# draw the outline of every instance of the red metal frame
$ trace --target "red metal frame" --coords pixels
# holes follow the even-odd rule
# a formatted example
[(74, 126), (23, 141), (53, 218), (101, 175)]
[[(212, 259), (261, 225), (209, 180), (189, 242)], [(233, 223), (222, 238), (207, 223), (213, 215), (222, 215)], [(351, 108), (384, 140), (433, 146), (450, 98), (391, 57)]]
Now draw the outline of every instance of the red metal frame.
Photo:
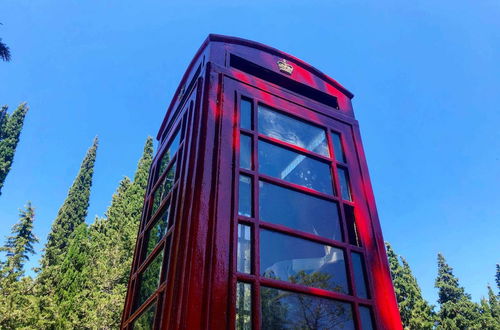
[[(210, 35), (195, 56), (181, 82), (169, 107), (158, 134), (160, 148), (151, 168), (148, 192), (145, 199), (144, 215), (138, 237), (122, 321), (122, 329), (132, 329), (134, 321), (153, 303), (157, 303), (153, 328), (172, 329), (235, 329), (236, 281), (252, 282), (252, 329), (260, 329), (260, 284), (287, 290), (348, 302), (353, 306), (353, 318), (357, 329), (361, 329), (358, 305), (370, 306), (377, 329), (401, 329), (401, 323), (391, 281), (380, 227), (357, 122), (354, 118), (351, 102), (353, 95), (338, 83), (309, 65), (287, 54), (261, 44), (241, 39), (215, 35)], [(350, 294), (339, 293), (266, 278), (259, 276), (259, 231), (260, 227), (343, 249), (347, 268)], [(341, 220), (344, 241), (336, 241), (260, 220), (258, 203), (259, 179), (339, 203), (340, 219), (345, 219), (343, 204), (353, 206), (358, 232), (363, 246), (359, 247), (348, 243), (346, 222)], [(239, 101), (242, 95), (253, 101), (254, 126), (257, 122), (257, 105), (261, 103), (312, 123), (326, 130), (331, 157), (326, 157), (260, 134), (255, 130), (240, 130), (252, 137), (254, 169), (239, 169)], [(337, 195), (322, 193), (259, 173), (257, 148), (259, 140), (265, 140), (329, 163)], [(156, 179), (155, 174), (161, 157), (177, 129), (181, 129), (182, 140), (175, 158), (177, 169), (175, 184), (154, 215), (149, 215), (155, 190), (162, 178)], [(132, 310), (141, 274), (156, 254), (164, 250), (164, 262), (159, 286), (141, 307)], [(253, 274), (236, 273), (236, 243), (238, 222), (252, 227), (253, 248), (252, 252)], [(168, 201), (171, 207), (170, 219), (175, 223), (146, 259), (142, 260), (142, 250), (146, 240), (145, 234)], [(237, 209), (239, 172), (253, 177), (253, 218), (239, 216)], [(357, 297), (352, 268), (351, 251), (359, 253), (364, 257), (370, 300)], [(337, 165), (348, 169), (353, 202), (341, 199)], [(242, 58), (265, 70), (263, 75), (255, 75), (248, 70), (231, 67), (231, 56)], [(331, 135), (333, 131), (341, 134), (347, 163), (337, 161), (334, 156)], [(324, 105), (321, 98), (308, 93), (311, 88), (335, 98), (339, 106)], [(288, 75), (279, 71), (275, 63), (283, 58), (295, 67), (293, 73)], [(270, 82), (262, 78), (270, 74), (280, 78)], [(291, 83), (295, 84), (292, 91), (288, 89)]]

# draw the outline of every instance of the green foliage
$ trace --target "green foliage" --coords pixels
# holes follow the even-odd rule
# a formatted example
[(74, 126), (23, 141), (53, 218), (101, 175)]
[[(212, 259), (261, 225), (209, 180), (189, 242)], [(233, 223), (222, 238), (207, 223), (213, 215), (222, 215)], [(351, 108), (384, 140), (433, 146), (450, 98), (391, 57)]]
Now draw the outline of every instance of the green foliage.
[(401, 257), (401, 262), (389, 243), (386, 243), (387, 252), (392, 279), (400, 312), (402, 322), (405, 329), (433, 329), (434, 323), (434, 317), (433, 307), (428, 304), (424, 299), (417, 281), (412, 272), (409, 265), (405, 259)]
[(89, 204), (89, 200), (97, 148), (98, 146), (98, 139), (96, 137), (83, 160), (78, 174), (69, 191), (66, 199), (60, 209), (56, 218), (53, 223), (48, 238), (45, 250), (45, 254), (42, 260), (42, 267), (44, 268), (59, 264), (65, 254), (69, 239), (76, 228), (85, 221)]
[(0, 195), (6, 178), (11, 168), (23, 125), (26, 114), (29, 109), (26, 103), (21, 103), (14, 112), (10, 116), (7, 112), (7, 106), (3, 106), (0, 112)]
[(34, 281), (29, 277), (24, 277), (24, 263), (29, 260), (29, 256), (34, 253), (33, 244), (39, 241), (33, 233), (34, 210), (29, 201), (24, 210), (20, 210), (19, 220), (12, 228), (12, 235), (8, 237), (5, 244), (0, 250), (5, 252), (6, 260), (0, 263), (0, 329), (18, 329), (29, 328), (30, 324), (34, 324), (35, 314), (36, 298), (33, 291)]

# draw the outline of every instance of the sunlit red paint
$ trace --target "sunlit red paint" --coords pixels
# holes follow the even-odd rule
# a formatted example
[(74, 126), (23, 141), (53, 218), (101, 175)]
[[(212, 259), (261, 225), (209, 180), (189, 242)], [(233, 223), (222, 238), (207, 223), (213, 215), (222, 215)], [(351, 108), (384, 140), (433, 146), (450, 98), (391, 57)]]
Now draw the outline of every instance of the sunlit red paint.
[[(235, 219), (235, 191), (239, 142), (235, 106), (241, 93), (281, 109), (288, 107), (297, 114), (307, 114), (308, 120), (342, 132), (353, 138), (344, 145), (346, 155), (351, 161), (349, 168), (356, 221), (363, 246), (352, 251), (364, 251), (372, 300), (366, 300), (341, 294), (263, 278), (254, 285), (270, 283), (279, 288), (330, 298), (346, 299), (354, 305), (370, 304), (373, 308), (377, 329), (402, 329), (388, 267), (382, 235), (357, 122), (354, 118), (351, 101), (353, 95), (337, 82), (306, 63), (290, 55), (264, 45), (247, 40), (211, 34), (198, 51), (188, 67), (172, 100), (158, 134), (161, 152), (175, 127), (175, 123), (185, 117), (186, 132), (182, 154), (178, 155), (182, 162), (172, 211), (175, 222), (167, 279), (149, 299), (159, 303), (154, 328), (171, 329), (232, 329), (235, 317), (234, 292), (236, 278), (233, 272)], [(231, 67), (228, 62), (230, 54), (234, 54), (291, 79), (337, 97), (338, 109), (331, 108), (308, 98)], [(151, 192), (155, 183), (150, 177), (143, 222), (140, 229), (122, 322), (122, 329), (131, 329), (134, 318), (146, 309), (144, 305), (131, 314), (139, 268), (144, 267), (139, 258), (146, 222), (151, 223), (147, 209), (151, 204)], [(280, 73), (276, 65), (277, 60), (284, 59), (295, 67), (291, 75)], [(259, 329), (261, 316), (257, 310), (253, 323), (254, 329)], [(253, 296), (253, 306), (260, 306), (260, 296)], [(346, 249), (352, 249), (347, 242), (335, 243)], [(239, 274), (252, 282), (256, 276)], [(355, 314), (355, 325), (360, 326), (359, 315)], [(159, 153), (153, 160), (153, 170), (159, 159)], [(258, 224), (258, 220), (248, 219), (252, 223)], [(258, 155), (254, 147), (254, 159)], [(278, 224), (275, 229), (284, 230)]]

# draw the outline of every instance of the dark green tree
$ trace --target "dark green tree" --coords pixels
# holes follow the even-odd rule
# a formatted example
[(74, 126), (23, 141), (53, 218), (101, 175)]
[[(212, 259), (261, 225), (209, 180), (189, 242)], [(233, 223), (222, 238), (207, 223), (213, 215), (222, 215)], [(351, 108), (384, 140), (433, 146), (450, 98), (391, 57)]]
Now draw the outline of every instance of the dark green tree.
[(7, 237), (5, 245), (0, 248), (0, 252), (5, 252), (6, 256), (6, 261), (1, 263), (2, 276), (13, 276), (16, 281), (19, 277), (24, 275), (24, 263), (29, 260), (29, 256), (35, 253), (33, 245), (38, 242), (38, 238), (33, 234), (33, 223), (35, 215), (31, 202), (27, 202), (25, 208), (20, 210), (19, 221), (13, 226), (11, 231), (12, 235)]
[(94, 165), (98, 146), (98, 139), (96, 137), (83, 160), (78, 174), (69, 190), (67, 197), (60, 209), (56, 218), (53, 223), (48, 238), (45, 250), (45, 254), (42, 260), (42, 268), (58, 264), (64, 256), (70, 238), (73, 232), (80, 224), (84, 223), (87, 213), (94, 169)]
[[(67, 298), (69, 315), (64, 315), (65, 319), (78, 319), (81, 327), (95, 329), (118, 328), (123, 308), (135, 243), (143, 205), (149, 170), (151, 165), (153, 152), (152, 139), (148, 137), (132, 182), (127, 176), (120, 182), (104, 218), (98, 218), (88, 229), (86, 242), (77, 244), (81, 246), (86, 246), (86, 250), (79, 253), (86, 255), (86, 265), (80, 269), (80, 273), (85, 274), (85, 280), (79, 281), (79, 285)], [(70, 303), (71, 294), (78, 298), (79, 303)]]
[[(4, 61), (10, 61), (11, 59), (11, 55), (9, 47), (4, 43), (3, 44), (1, 37), (0, 39), (0, 58)], [(1, 23), (0, 23), (1, 26), (3, 24)]]
[(433, 329), (434, 325), (434, 316), (433, 307), (429, 305), (422, 295), (421, 290), (411, 270), (409, 265), (405, 259), (400, 256), (400, 260), (388, 242), (386, 244), (387, 254), (393, 283), (403, 325), (405, 329)]
[(11, 168), (21, 132), (24, 122), (25, 116), (29, 108), (26, 103), (21, 103), (13, 113), (9, 116), (7, 112), (7, 106), (3, 106), (0, 112), (0, 195), (6, 178)]
[(496, 274), (495, 278), (498, 291), (498, 295), (500, 298), (500, 264), (496, 264)]
[(34, 210), (29, 201), (24, 209), (20, 211), (19, 221), (12, 228), (12, 235), (8, 237), (5, 244), (1, 249), (5, 254), (6, 260), (0, 263), (0, 329), (16, 329), (28, 326), (34, 315), (33, 311), (34, 309), (33, 280), (29, 277), (24, 277), (24, 265), (29, 259), (30, 255), (34, 254), (33, 244), (39, 241), (33, 232), (33, 223), (35, 215)]
[(471, 329), (480, 328), (479, 322), (480, 318), (480, 307), (471, 301), (470, 295), (466, 294), (464, 288), (459, 285), (459, 280), (453, 273), (453, 269), (447, 264), (443, 254), (438, 254), (438, 275), (434, 286), (439, 289), (438, 296), (438, 301), (440, 305), (440, 309), (438, 315), (438, 329)]

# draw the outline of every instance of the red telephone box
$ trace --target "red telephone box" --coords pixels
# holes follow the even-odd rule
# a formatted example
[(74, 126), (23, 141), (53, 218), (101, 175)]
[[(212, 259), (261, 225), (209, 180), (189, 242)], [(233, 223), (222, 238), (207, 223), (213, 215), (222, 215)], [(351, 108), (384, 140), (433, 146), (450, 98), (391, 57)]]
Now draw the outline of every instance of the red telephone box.
[(159, 150), (153, 161), (122, 320), (122, 329), (402, 329), (389, 271), (385, 250), (357, 122), (354, 117), (351, 101), (353, 95), (336, 81), (295, 57), (259, 43), (233, 37), (210, 35), (192, 60), (172, 100), (158, 134)]

